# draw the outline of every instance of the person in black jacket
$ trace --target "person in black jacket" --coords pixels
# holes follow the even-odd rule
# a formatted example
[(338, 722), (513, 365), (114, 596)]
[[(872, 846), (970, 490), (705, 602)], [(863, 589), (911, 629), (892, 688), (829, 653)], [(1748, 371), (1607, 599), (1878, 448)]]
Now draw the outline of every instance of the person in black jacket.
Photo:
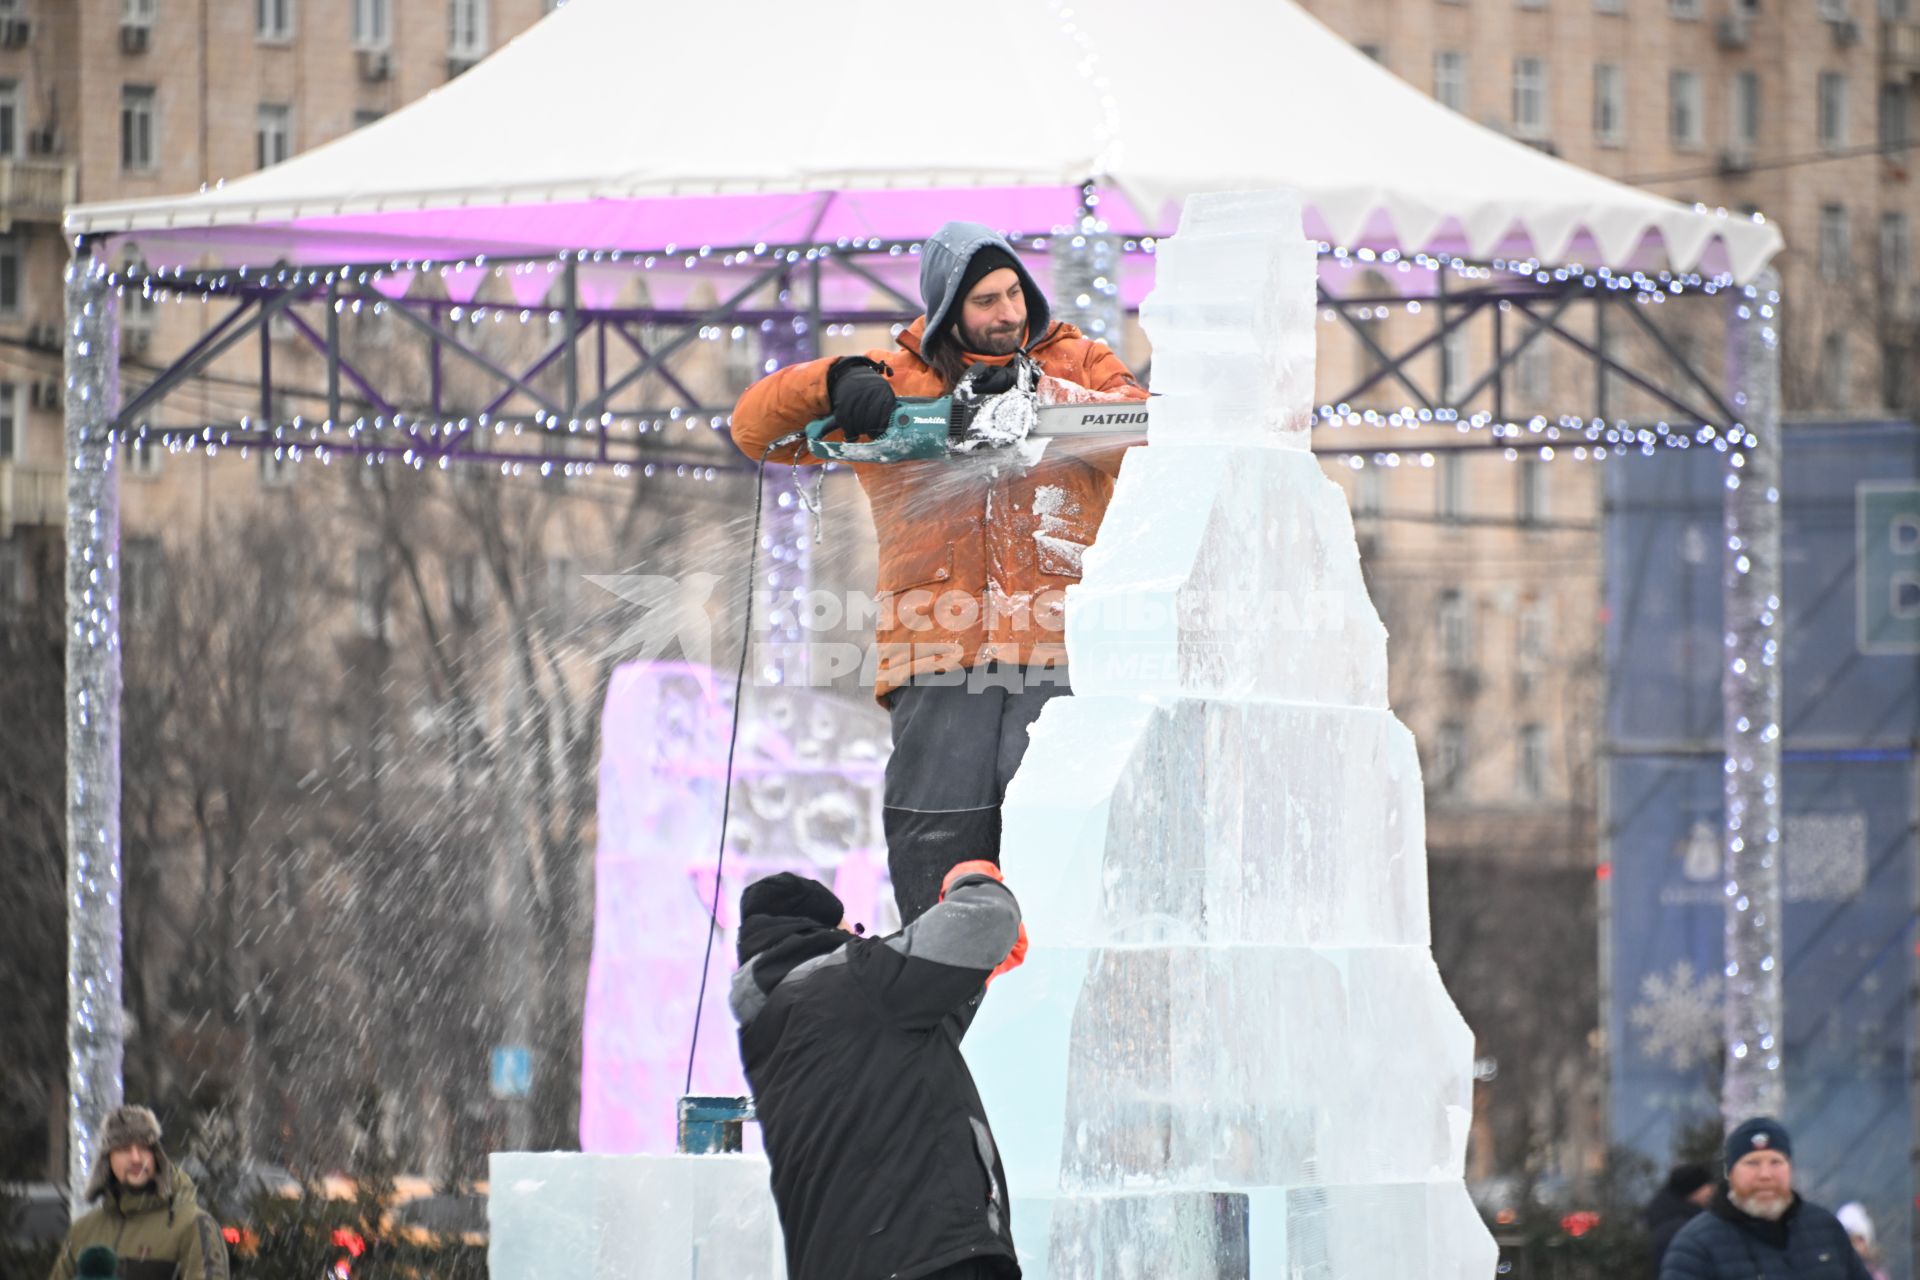
[(742, 893), (739, 960), (731, 995), (745, 1068), (769, 1158), (791, 1280), (1018, 1280), (1004, 1171), (977, 1091), (960, 1051), (960, 1039), (987, 983), (1025, 957), (1019, 905), (990, 861), (957, 864), (946, 876), (938, 903), (901, 931), (883, 938), (856, 938), (846, 932), (843, 905), (824, 884), (785, 872), (756, 882)]
[(1674, 1237), (1686, 1223), (1703, 1211), (1711, 1199), (1715, 1188), (1715, 1180), (1709, 1168), (1703, 1164), (1687, 1163), (1673, 1167), (1660, 1191), (1656, 1193), (1643, 1212), (1643, 1220), (1648, 1230), (1652, 1269), (1657, 1274), (1666, 1251)]
[(1660, 1267), (1660, 1280), (1872, 1280), (1834, 1214), (1801, 1198), (1792, 1188), (1791, 1138), (1783, 1126), (1771, 1117), (1758, 1117), (1742, 1123), (1728, 1136), (1724, 1150), (1726, 1175), (1705, 1212), (1692, 1219), (1674, 1238)]

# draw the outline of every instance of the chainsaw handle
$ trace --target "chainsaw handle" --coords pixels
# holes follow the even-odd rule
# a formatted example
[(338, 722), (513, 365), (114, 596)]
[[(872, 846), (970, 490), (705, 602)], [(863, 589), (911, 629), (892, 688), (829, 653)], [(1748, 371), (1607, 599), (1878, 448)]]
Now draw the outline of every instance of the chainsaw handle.
[(844, 460), (842, 451), (849, 442), (843, 439), (831, 440), (826, 438), (828, 433), (839, 430), (839, 425), (833, 414), (810, 421), (805, 429), (808, 450), (815, 456), (829, 460)]

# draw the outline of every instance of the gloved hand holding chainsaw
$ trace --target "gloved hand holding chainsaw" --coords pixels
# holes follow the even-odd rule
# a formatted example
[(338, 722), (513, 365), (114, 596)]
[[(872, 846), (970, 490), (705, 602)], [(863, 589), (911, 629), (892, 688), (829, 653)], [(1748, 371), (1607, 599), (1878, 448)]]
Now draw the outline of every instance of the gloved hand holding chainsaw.
[[(949, 223), (924, 243), (919, 283), (927, 313), (898, 335), (896, 347), (790, 365), (753, 384), (742, 396), (731, 421), (734, 442), (751, 460), (814, 465), (833, 455), (851, 463), (865, 490), (877, 528), (880, 613), (875, 693), (894, 719), (883, 801), (890, 872), (904, 923), (938, 902), (943, 873), (960, 861), (998, 858), (1003, 793), (1026, 748), (1028, 728), (1047, 699), (1066, 692), (1063, 599), (1104, 516), (1127, 443), (1143, 438), (1146, 395), (1115, 350), (1051, 319), (1047, 299), (1005, 238), (976, 223)], [(1030, 433), (1002, 429), (1018, 418), (1045, 441), (1040, 447), (1011, 448)], [(977, 449), (987, 466), (954, 458)]]

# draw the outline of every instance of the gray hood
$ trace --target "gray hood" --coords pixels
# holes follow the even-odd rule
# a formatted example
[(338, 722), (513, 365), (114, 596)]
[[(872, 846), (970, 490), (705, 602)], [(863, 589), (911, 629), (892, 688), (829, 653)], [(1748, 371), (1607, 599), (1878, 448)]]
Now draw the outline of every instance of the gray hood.
[(1048, 302), (1008, 240), (980, 223), (950, 221), (924, 243), (921, 256), (920, 287), (927, 315), (923, 341), (936, 339), (950, 319), (958, 300), (953, 296), (974, 254), (990, 244), (1006, 251), (1013, 259), (1026, 298), (1028, 310), (1027, 346), (1037, 342), (1048, 332), (1051, 317)]

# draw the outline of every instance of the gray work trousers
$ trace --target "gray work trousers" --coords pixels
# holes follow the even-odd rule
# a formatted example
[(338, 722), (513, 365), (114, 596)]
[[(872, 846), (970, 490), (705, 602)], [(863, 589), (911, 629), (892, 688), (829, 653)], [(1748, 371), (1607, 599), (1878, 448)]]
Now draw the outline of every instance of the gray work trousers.
[(893, 748), (885, 773), (883, 804), (890, 873), (903, 925), (910, 922), (938, 901), (942, 880), (954, 864), (975, 859), (1000, 860), (1001, 808), (1007, 786), (1025, 754), (1029, 729), (1049, 699), (1070, 694), (1065, 669), (991, 664), (984, 668), (918, 679), (892, 692), (889, 700)]

